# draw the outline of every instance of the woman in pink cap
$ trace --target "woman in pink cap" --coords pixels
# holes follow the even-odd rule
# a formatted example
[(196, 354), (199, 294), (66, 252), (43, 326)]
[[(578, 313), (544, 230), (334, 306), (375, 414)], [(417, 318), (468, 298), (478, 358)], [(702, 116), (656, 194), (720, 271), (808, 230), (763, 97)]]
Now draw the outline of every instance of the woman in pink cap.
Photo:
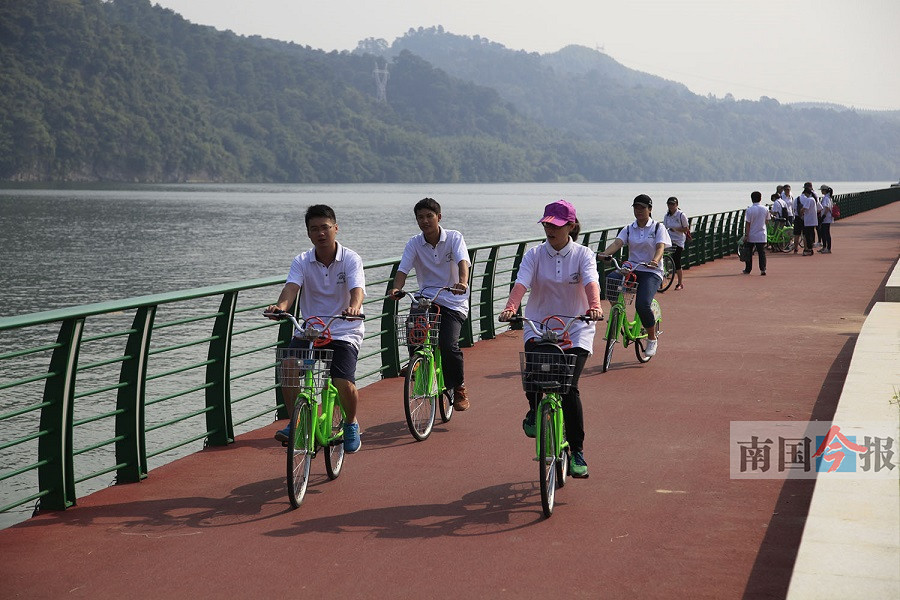
[[(527, 290), (531, 290), (528, 302), (524, 310), (524, 317), (538, 322), (555, 315), (566, 316), (587, 315), (593, 320), (601, 319), (603, 315), (600, 303), (599, 277), (594, 252), (576, 241), (580, 228), (574, 207), (563, 199), (546, 206), (541, 221), (546, 237), (544, 242), (525, 253), (505, 308), (500, 314), (500, 321), (508, 321), (516, 312)], [(577, 385), (588, 356), (592, 353), (595, 324), (576, 321), (568, 331), (572, 345), (564, 352), (578, 356), (570, 389), (563, 397), (562, 405), (567, 439), (570, 445), (571, 456), (569, 468), (573, 477), (582, 478), (588, 477), (588, 467), (583, 455), (584, 429), (582, 406)], [(537, 394), (526, 393), (529, 409), (523, 422), (523, 429), (528, 437), (535, 437), (535, 407), (539, 399)], [(525, 333), (525, 352), (532, 351), (537, 344), (537, 335), (527, 327)]]

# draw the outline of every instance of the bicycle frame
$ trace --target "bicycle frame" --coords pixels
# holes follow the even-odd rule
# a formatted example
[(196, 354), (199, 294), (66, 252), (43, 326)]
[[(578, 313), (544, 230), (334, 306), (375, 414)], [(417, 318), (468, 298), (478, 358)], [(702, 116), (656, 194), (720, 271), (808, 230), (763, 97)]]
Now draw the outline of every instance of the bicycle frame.
[(297, 396), (297, 400), (307, 400), (310, 412), (310, 420), (313, 424), (313, 435), (308, 438), (306, 450), (314, 456), (320, 447), (328, 447), (343, 438), (342, 432), (332, 433), (332, 424), (335, 410), (340, 410), (342, 417), (346, 416), (336, 389), (329, 378), (317, 399), (313, 389), (312, 375), (308, 373), (303, 387)]
[(605, 340), (609, 338), (611, 334), (617, 341), (621, 339), (624, 347), (628, 347), (628, 344), (638, 339), (642, 339), (647, 337), (646, 331), (642, 332), (643, 326), (639, 317), (636, 311), (634, 312), (633, 319), (628, 319), (626, 311), (626, 305), (624, 301), (624, 294), (620, 293), (620, 297), (614, 304), (619, 310), (613, 311), (617, 314), (615, 319), (609, 319)]

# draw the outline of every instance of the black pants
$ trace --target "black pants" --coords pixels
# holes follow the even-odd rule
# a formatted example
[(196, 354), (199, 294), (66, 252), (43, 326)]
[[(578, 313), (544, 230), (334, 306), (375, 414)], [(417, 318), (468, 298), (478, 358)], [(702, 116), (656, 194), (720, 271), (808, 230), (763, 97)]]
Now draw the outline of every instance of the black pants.
[(823, 249), (831, 250), (832, 246), (832, 240), (830, 231), (831, 223), (822, 223), (820, 226), (820, 235)]
[(767, 262), (766, 251), (765, 252), (766, 243), (751, 243), (745, 242), (744, 245), (748, 257), (745, 263), (745, 272), (749, 272), (752, 271), (753, 261), (754, 248), (759, 255), (759, 266), (761, 273), (766, 271)]
[(441, 321), (439, 333), (439, 345), (445, 386), (449, 389), (454, 389), (464, 383), (464, 367), (463, 354), (458, 344), (462, 326), (466, 319), (461, 313), (441, 306)]
[[(577, 357), (571, 385), (568, 392), (562, 396), (562, 405), (565, 427), (565, 434), (572, 453), (582, 451), (585, 435), (584, 431), (583, 410), (578, 387), (578, 382), (585, 365), (589, 353), (586, 349), (575, 347), (566, 349), (564, 353), (577, 355)], [(530, 410), (534, 411), (540, 398), (538, 393), (526, 393)], [(525, 352), (532, 352), (539, 343), (533, 339), (525, 342)]]
[(805, 226), (803, 230), (804, 237), (805, 243), (805, 252), (812, 252), (815, 241), (816, 226)]

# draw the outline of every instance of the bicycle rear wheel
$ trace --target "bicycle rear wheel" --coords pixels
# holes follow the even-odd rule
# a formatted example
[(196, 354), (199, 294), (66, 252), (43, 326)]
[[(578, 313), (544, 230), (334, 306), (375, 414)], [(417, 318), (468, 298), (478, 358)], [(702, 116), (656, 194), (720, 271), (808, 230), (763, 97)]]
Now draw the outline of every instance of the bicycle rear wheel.
[(611, 309), (608, 318), (608, 323), (606, 339), (606, 344), (603, 359), (602, 368), (602, 372), (606, 373), (609, 369), (614, 348), (619, 332), (619, 324), (621, 308), (618, 304), (614, 304)]
[(436, 412), (438, 396), (436, 377), (431, 364), (422, 356), (416, 353), (410, 361), (406, 375), (404, 391), (404, 409), (408, 427), (415, 440), (424, 441), (431, 433)]
[(332, 422), (330, 434), (330, 439), (335, 438), (329, 444), (329, 446), (324, 453), (326, 470), (328, 477), (332, 480), (336, 479), (340, 474), (344, 460), (345, 453), (342, 436), (344, 421), (341, 407), (338, 402), (336, 390), (331, 390), (335, 397), (332, 407)]
[(450, 389), (444, 389), (441, 395), (439, 405), (441, 420), (445, 423), (451, 420), (454, 410), (453, 404), (454, 398), (454, 390)]
[(658, 292), (665, 292), (673, 283), (675, 275), (675, 265), (673, 257), (667, 253), (663, 255), (662, 264), (664, 274)]
[(555, 431), (552, 420), (550, 403), (545, 403), (541, 406), (540, 423), (540, 436), (538, 456), (541, 500), (544, 517), (550, 517), (553, 511), (555, 499), (556, 479), (557, 479), (556, 462), (557, 461)]
[(307, 398), (300, 397), (296, 402), (290, 424), (287, 449), (287, 487), (290, 503), (293, 508), (298, 508), (302, 502), (308, 486), (312, 456), (308, 449), (313, 435), (313, 425), (314, 421), (312, 413), (315, 405), (311, 404)]

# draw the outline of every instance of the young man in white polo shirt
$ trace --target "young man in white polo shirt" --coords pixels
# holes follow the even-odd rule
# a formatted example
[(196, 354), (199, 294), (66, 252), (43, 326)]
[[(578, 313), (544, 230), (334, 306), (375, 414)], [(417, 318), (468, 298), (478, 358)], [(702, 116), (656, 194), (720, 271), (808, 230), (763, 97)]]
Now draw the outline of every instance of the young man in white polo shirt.
[[(276, 304), (268, 307), (267, 312), (292, 310), (299, 293), (299, 309), (304, 317), (341, 315), (360, 316), (365, 292), (365, 281), (362, 261), (358, 254), (336, 242), (338, 227), (334, 211), (326, 205), (313, 205), (307, 209), (305, 217), (307, 233), (314, 246), (294, 259), (285, 285)], [(364, 334), (363, 320), (337, 320), (331, 324), (332, 341), (321, 349), (332, 349), (331, 379), (337, 390), (346, 415), (344, 430), (344, 450), (349, 453), (357, 452), (361, 445), (357, 417), (358, 392), (355, 383), (355, 372), (359, 348)], [(284, 404), (289, 415), (293, 413), (296, 390), (284, 388)], [(283, 442), (288, 440), (288, 427), (275, 433), (275, 438)], [(307, 343), (295, 337), (290, 346)]]
[(431, 198), (424, 198), (415, 205), (414, 212), (421, 233), (411, 238), (405, 247), (391, 293), (392, 297), (399, 299), (399, 292), (403, 289), (410, 271), (415, 269), (420, 289), (431, 288), (425, 292), (431, 296), (439, 287), (451, 287), (452, 294), (442, 289), (434, 301), (441, 308), (441, 318), (439, 334), (439, 345), (445, 384), (448, 389), (454, 390), (453, 406), (456, 410), (464, 411), (471, 407), (464, 381), (464, 360), (458, 342), (462, 326), (469, 314), (469, 280), (470, 268), (468, 252), (463, 236), (459, 231), (447, 230), (439, 225), (442, 217), (440, 204)]
[(761, 194), (758, 190), (751, 193), (752, 204), (745, 211), (745, 232), (744, 247), (746, 254), (745, 268), (741, 273), (750, 274), (752, 270), (754, 248), (759, 255), (759, 266), (761, 275), (766, 276), (767, 257), (765, 248), (767, 239), (766, 225), (770, 217), (769, 212), (761, 203)]

